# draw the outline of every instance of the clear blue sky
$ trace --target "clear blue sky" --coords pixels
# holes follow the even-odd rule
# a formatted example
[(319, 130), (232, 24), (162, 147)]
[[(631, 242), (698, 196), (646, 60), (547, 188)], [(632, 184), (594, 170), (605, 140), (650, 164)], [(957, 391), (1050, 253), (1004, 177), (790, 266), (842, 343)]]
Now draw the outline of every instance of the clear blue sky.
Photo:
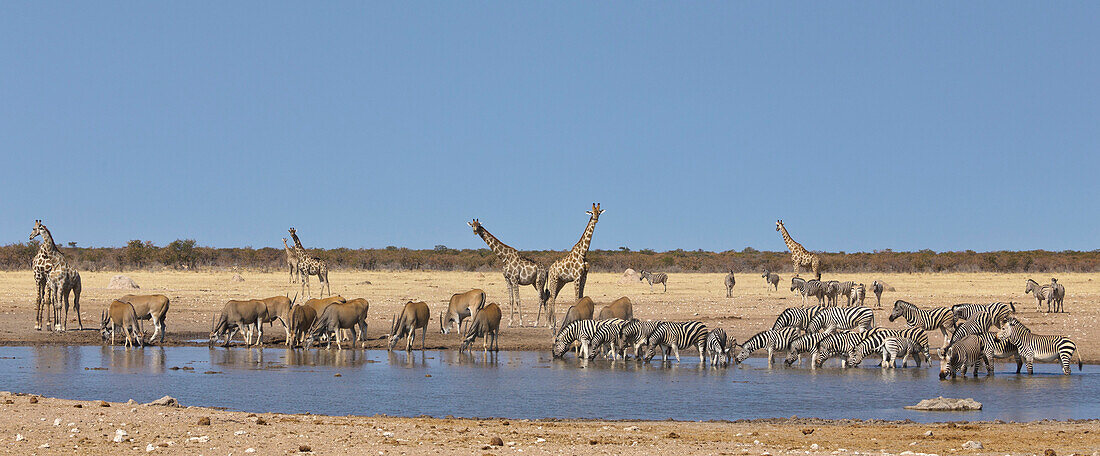
[(95, 246), (189, 238), (210, 246), (276, 246), (294, 225), (308, 247), (482, 247), (465, 222), (475, 217), (507, 243), (522, 249), (567, 249), (578, 239), (594, 200), (607, 210), (597, 228), (592, 248), (785, 249), (773, 223), (779, 217), (809, 249), (831, 251), (902, 250), (1097, 249), (1100, 236), (1097, 172), (1100, 164), (1100, 3), (952, 2), (948, 3), (598, 2), (138, 2), (5, 2), (0, 5), (0, 243), (25, 242), (35, 219), (42, 217), (60, 240)]

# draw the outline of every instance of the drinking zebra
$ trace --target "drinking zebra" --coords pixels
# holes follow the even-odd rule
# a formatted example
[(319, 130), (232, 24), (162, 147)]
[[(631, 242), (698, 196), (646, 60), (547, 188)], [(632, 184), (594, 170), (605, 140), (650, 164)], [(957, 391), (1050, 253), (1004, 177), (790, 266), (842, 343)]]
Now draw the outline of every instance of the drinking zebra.
[(793, 307), (785, 309), (777, 318), (772, 329), (777, 330), (784, 327), (793, 327), (801, 330), (806, 331), (811, 320), (819, 313), (828, 307), (825, 306), (813, 306), (809, 307)]
[(1072, 354), (1077, 353), (1079, 371), (1084, 367), (1081, 355), (1073, 341), (1067, 337), (1052, 335), (1038, 335), (1034, 334), (1014, 317), (1010, 317), (997, 334), (997, 338), (1015, 345), (1026, 366), (1029, 375), (1033, 373), (1033, 364), (1035, 360), (1046, 361), (1060, 360), (1064, 374), (1068, 376), (1071, 372), (1070, 365)]
[[(627, 322), (618, 318), (609, 318), (611, 319), (596, 320), (596, 329), (589, 343), (589, 359), (593, 359), (599, 353), (604, 353), (606, 358), (614, 360), (619, 349), (618, 347), (621, 336), (622, 329)], [(604, 345), (608, 346), (606, 350), (601, 350)]]
[(736, 341), (728, 338), (726, 332), (720, 328), (716, 328), (709, 332), (706, 341), (706, 351), (709, 356), (711, 365), (716, 367), (720, 361), (722, 365), (729, 365), (732, 359), (732, 347), (736, 345)]
[(664, 285), (664, 292), (667, 292), (667, 274), (658, 272), (659, 273), (653, 273), (642, 270), (640, 273), (639, 281), (643, 280), (647, 280), (651, 286), (651, 291), (654, 284), (658, 283)]
[(921, 356), (930, 363), (930, 357), (927, 334), (923, 329), (915, 327), (904, 329), (874, 328), (860, 334), (862, 338), (848, 353), (848, 367), (858, 365), (864, 357), (880, 349), (885, 338), (896, 337), (909, 339), (917, 343), (919, 355), (915, 358), (917, 367), (921, 367)]
[(946, 349), (949, 341), (949, 335), (954, 332), (956, 325), (956, 316), (949, 307), (941, 307), (929, 310), (921, 309), (911, 303), (901, 300), (897, 300), (888, 319), (891, 323), (901, 316), (909, 326), (918, 327), (928, 331), (939, 330), (945, 339), (941, 349)]
[(1016, 312), (1014, 303), (1006, 303), (997, 302), (988, 304), (957, 304), (952, 307), (952, 311), (956, 318), (967, 320), (972, 316), (984, 312), (992, 315), (992, 325), (1000, 328), (1004, 321)]
[(911, 356), (915, 359), (918, 367), (920, 366), (920, 359), (921, 353), (919, 344), (910, 339), (902, 337), (887, 337), (880, 345), (877, 349), (882, 355), (882, 368), (896, 368), (896, 361), (899, 354), (902, 356), (902, 368), (906, 367), (908, 359)]
[(1037, 301), (1037, 312), (1041, 311), (1042, 305), (1045, 301), (1047, 305), (1047, 313), (1051, 312), (1051, 307), (1054, 301), (1054, 288), (1049, 285), (1041, 285), (1032, 279), (1027, 279), (1026, 283), (1025, 294), (1033, 293)]
[(844, 332), (830, 334), (819, 342), (816, 348), (811, 352), (812, 368), (816, 369), (820, 367), (830, 358), (836, 356), (842, 356), (846, 358), (842, 362), (842, 366), (847, 368), (847, 354), (860, 340), (860, 334)]
[(987, 368), (987, 376), (993, 375), (992, 362), (986, 356), (981, 339), (975, 335), (969, 335), (949, 345), (945, 352), (941, 364), (939, 377), (942, 381), (948, 377), (955, 378), (960, 369), (965, 378), (968, 367), (973, 366), (973, 375), (977, 378), (980, 365), (984, 362)]
[(570, 323), (566, 326), (556, 335), (552, 352), (553, 358), (562, 358), (571, 345), (575, 342), (580, 342), (580, 358), (589, 358), (590, 342), (595, 335), (597, 323), (593, 320), (577, 320)]
[(1018, 375), (1021, 371), (1023, 363), (1022, 359), (1015, 345), (997, 338), (995, 334), (989, 333), (984, 333), (979, 335), (987, 358), (992, 361), (1012, 357), (1016, 363), (1016, 372)]
[(863, 306), (865, 297), (865, 289), (864, 284), (860, 283), (852, 288), (850, 296), (848, 302), (848, 306)]
[(690, 321), (688, 322), (663, 322), (658, 324), (648, 339), (649, 350), (645, 358), (646, 362), (653, 358), (658, 347), (663, 348), (663, 361), (667, 361), (667, 354), (670, 349), (673, 353), (677, 361), (680, 362), (679, 350), (694, 346), (698, 349), (701, 364), (705, 362), (705, 343), (708, 331), (706, 325), (698, 321)]
[[(816, 350), (819, 344), (823, 339), (832, 335), (829, 333), (814, 333), (804, 335), (791, 342), (785, 360), (786, 366), (791, 366), (797, 360), (801, 365), (801, 358), (803, 354), (812, 353)], [(815, 361), (811, 358), (811, 364)]]
[(732, 298), (732, 293), (736, 282), (733, 269), (730, 269), (729, 274), (725, 278), (725, 285), (727, 289), (727, 298)]
[(768, 330), (758, 333), (750, 338), (741, 346), (735, 360), (737, 363), (741, 363), (750, 356), (752, 352), (762, 349), (767, 349), (768, 353), (768, 363), (770, 367), (774, 361), (774, 353), (778, 351), (786, 351), (789, 347), (792, 341), (799, 335), (799, 331), (795, 328), (791, 327), (784, 327), (777, 330)]
[(647, 342), (649, 337), (661, 322), (649, 320), (645, 321), (640, 321), (635, 319), (626, 323), (622, 328), (621, 333), (623, 348), (623, 355), (625, 359), (625, 350), (626, 346), (633, 346), (633, 355), (636, 359), (641, 356), (643, 352), (641, 350), (644, 345), (648, 349)]
[(764, 268), (762, 276), (765, 280), (766, 286), (770, 285), (773, 286), (775, 291), (777, 291), (780, 280), (779, 275), (768, 270)]
[(874, 314), (872, 309), (865, 307), (831, 307), (823, 310), (813, 317), (807, 327), (807, 331), (812, 333), (827, 330), (852, 330), (859, 328), (865, 331), (874, 327)]

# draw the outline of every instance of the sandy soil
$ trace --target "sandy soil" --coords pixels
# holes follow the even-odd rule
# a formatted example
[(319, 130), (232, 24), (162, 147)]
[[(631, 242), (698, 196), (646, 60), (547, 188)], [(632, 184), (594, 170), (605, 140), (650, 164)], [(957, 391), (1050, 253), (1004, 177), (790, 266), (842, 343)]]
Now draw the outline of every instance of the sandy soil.
[[(1024, 294), (1024, 282), (1029, 276), (1046, 283), (1052, 274), (953, 273), (949, 274), (839, 274), (824, 278), (868, 283), (881, 279), (897, 289), (883, 295), (883, 309), (876, 312), (877, 323), (883, 326), (900, 326), (904, 323), (886, 321), (894, 299), (904, 299), (923, 307), (939, 306), (965, 302), (1013, 301), (1019, 303), (1019, 318), (1037, 333), (1070, 335), (1077, 341), (1086, 361), (1100, 361), (1100, 335), (1096, 331), (1100, 310), (1100, 281), (1093, 281), (1091, 274), (1056, 274), (1067, 290), (1064, 314), (1036, 313), (1034, 297)], [(788, 291), (790, 275), (785, 273), (778, 292), (766, 287), (759, 273), (739, 273), (733, 299), (725, 298), (724, 274), (670, 274), (668, 293), (661, 292), (660, 284), (654, 292), (646, 283), (619, 284), (620, 274), (594, 273), (589, 276), (585, 292), (599, 302), (609, 302), (624, 295), (633, 299), (636, 317), (644, 319), (700, 319), (711, 327), (724, 327), (731, 336), (743, 341), (754, 333), (770, 327), (776, 315), (785, 307), (801, 305), (801, 299)], [(503, 280), (499, 272), (375, 271), (332, 271), (333, 292), (348, 297), (365, 297), (371, 302), (370, 346), (381, 347), (392, 316), (409, 300), (426, 300), (433, 311), (426, 345), (439, 348), (457, 347), (457, 335), (439, 335), (437, 318), (451, 294), (477, 287), (487, 291), (489, 302), (503, 303), (505, 325), (509, 317)], [(235, 271), (177, 272), (126, 271), (142, 288), (136, 292), (166, 294), (171, 300), (167, 344), (182, 344), (208, 337), (211, 318), (227, 300), (289, 294), (294, 297), (300, 286), (289, 283), (285, 272), (239, 271), (245, 282), (230, 281)], [(7, 318), (0, 319), (0, 344), (52, 343), (81, 344), (100, 344), (98, 331), (74, 331), (59, 333), (33, 330), (35, 290), (31, 271), (0, 272), (0, 310)], [(83, 277), (82, 313), (86, 328), (98, 328), (98, 316), (109, 300), (126, 292), (105, 289), (115, 272), (84, 272)], [(505, 350), (548, 349), (552, 339), (546, 328), (510, 327), (503, 329), (499, 346)], [(532, 286), (521, 289), (525, 324), (533, 324), (537, 302)], [(562, 315), (572, 300), (572, 284), (563, 289), (557, 310)], [(278, 323), (264, 331), (269, 344), (284, 338)], [(929, 335), (934, 345), (941, 342), (939, 333)], [(865, 304), (874, 307), (873, 294)], [(71, 315), (70, 328), (75, 328), (75, 316)], [(311, 283), (316, 294), (316, 278)]]
[[(0, 451), (9, 454), (247, 454), (606, 454), (774, 454), (996, 454), (1042, 454), (1051, 449), (1058, 455), (1095, 455), (1100, 447), (1100, 421), (1012, 423), (959, 423), (923, 424), (894, 422), (828, 421), (807, 419), (712, 422), (539, 421), (372, 417), (343, 417), (232, 412), (195, 407), (180, 408), (54, 399), (0, 392)], [(982, 449), (963, 448), (968, 441), (982, 442)], [(205, 417), (210, 425), (198, 424)], [(501, 446), (491, 444), (497, 437)]]

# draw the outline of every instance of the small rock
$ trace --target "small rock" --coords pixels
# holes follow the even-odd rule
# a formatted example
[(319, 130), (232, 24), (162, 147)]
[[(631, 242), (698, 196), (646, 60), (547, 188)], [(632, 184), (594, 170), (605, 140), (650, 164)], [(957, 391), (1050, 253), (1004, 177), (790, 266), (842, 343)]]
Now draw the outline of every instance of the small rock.
[(342, 377), (342, 374), (338, 373), (334, 374), (334, 377)]
[(968, 441), (961, 446), (965, 449), (982, 449), (984, 448), (983, 444), (979, 441)]
[(494, 446), (503, 446), (504, 444), (503, 440), (498, 436), (495, 436), (490, 439), (489, 445)]
[(929, 430), (925, 432), (924, 435), (928, 437), (932, 437), (933, 435), (933, 431)]
[(810, 435), (816, 430), (814, 429), (801, 429), (802, 434), (805, 435)]
[(265, 425), (267, 424), (265, 420), (262, 418), (257, 418), (256, 420), (256, 424), (259, 425)]
[(197, 425), (203, 426), (207, 426), (211, 425), (211, 421), (209, 417), (205, 416), (198, 418)]
[(981, 410), (983, 405), (971, 398), (961, 399), (944, 398), (943, 396), (935, 398), (922, 400), (916, 405), (903, 407), (906, 409), (932, 411), (958, 411)]
[(62, 421), (60, 418), (56, 418), (58, 419), (55, 419), (53, 425), (56, 426), (60, 426)]
[(74, 404), (73, 408), (81, 408), (83, 407), (82, 404), (77, 403), (79, 404)]
[(627, 426), (629, 427), (625, 427), (624, 430), (629, 431), (639, 431), (640, 429), (639, 427), (635, 426)]
[(31, 396), (28, 402), (31, 404), (35, 404), (39, 402), (38, 398), (35, 396)]
[(433, 376), (430, 374), (425, 374), (425, 378), (430, 378)]
[(310, 446), (308, 445), (300, 445), (298, 449), (299, 452), (311, 452), (312, 450)]
[(25, 437), (21, 434), (17, 434), (15, 440), (17, 441), (21, 441), (25, 440)]
[(233, 282), (243, 282), (246, 280), (239, 274), (235, 274), (229, 279)]
[(668, 438), (672, 439), (676, 439), (680, 437), (680, 435), (674, 432), (670, 432), (665, 436)]
[(159, 399), (149, 402), (143, 405), (150, 406), (157, 406), (178, 407), (182, 407), (178, 400), (170, 396), (166, 395)]
[(100, 407), (110, 407), (110, 404), (105, 401), (101, 400), (97, 401), (96, 400), (96, 405), (98, 405)]
[(49, 443), (45, 443), (41, 445), (37, 448), (45, 449), (50, 448), (50, 444)]
[(255, 449), (250, 447), (251, 448), (248, 448), (243, 452), (248, 453), (255, 453), (256, 451)]
[(1057, 456), (1055, 451), (1052, 449), (1046, 449), (1044, 452), (1044, 456)]
[(125, 430), (120, 429), (116, 429), (114, 439), (113, 437), (113, 442), (118, 443), (120, 443), (124, 441), (126, 436), (128, 435)]
[(148, 444), (145, 450), (146, 452), (150, 452), (155, 451), (157, 447), (152, 444)]
[(131, 398), (125, 403), (128, 405), (138, 405), (138, 403)]
[(210, 436), (204, 435), (202, 436), (189, 438), (190, 442), (191, 441), (202, 443), (208, 442), (210, 440)]
[(244, 430), (239, 430), (235, 432), (234, 435), (238, 436), (243, 435), (246, 433)]
[(389, 432), (387, 431), (388, 432), (383, 432), (383, 437), (390, 438), (394, 437), (395, 434), (393, 432)]
[(815, 443), (813, 444), (811, 444), (810, 447), (811, 450), (817, 450), (819, 449), (819, 445)]
[(536, 441), (536, 443), (542, 443), (546, 442), (546, 439), (542, 438), (537, 438)]
[(510, 447), (511, 447), (516, 445), (516, 442), (512, 441), (510, 441), (505, 444)]

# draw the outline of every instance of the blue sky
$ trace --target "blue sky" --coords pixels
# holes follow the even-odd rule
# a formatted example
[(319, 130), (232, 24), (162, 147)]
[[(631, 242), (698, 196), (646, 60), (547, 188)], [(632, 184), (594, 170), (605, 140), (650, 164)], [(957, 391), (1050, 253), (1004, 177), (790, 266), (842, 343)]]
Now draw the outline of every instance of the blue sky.
[(0, 170), (0, 243), (25, 242), (35, 218), (43, 218), (59, 240), (97, 246), (190, 238), (211, 246), (276, 246), (294, 225), (308, 247), (481, 247), (465, 222), (475, 217), (507, 243), (522, 249), (568, 249), (583, 231), (588, 205), (599, 200), (606, 211), (597, 227), (592, 248), (785, 249), (773, 223), (780, 217), (809, 249), (831, 251), (906, 250), (1095, 249), (1100, 236), (1096, 173), (1100, 165), (1100, 4), (969, 3), (595, 2), (113, 2), (103, 3), (7, 2), (0, 4)]

